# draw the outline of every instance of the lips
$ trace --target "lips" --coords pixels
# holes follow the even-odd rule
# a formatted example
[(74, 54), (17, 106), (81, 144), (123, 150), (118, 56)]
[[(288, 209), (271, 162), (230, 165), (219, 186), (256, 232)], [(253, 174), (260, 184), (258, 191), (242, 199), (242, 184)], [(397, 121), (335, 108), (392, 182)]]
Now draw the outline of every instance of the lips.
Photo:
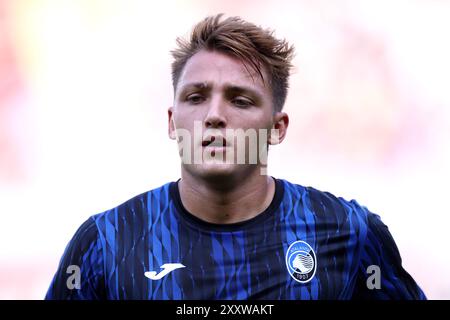
[(226, 139), (222, 136), (216, 136), (212, 135), (205, 138), (202, 142), (202, 147), (226, 147), (227, 145)]

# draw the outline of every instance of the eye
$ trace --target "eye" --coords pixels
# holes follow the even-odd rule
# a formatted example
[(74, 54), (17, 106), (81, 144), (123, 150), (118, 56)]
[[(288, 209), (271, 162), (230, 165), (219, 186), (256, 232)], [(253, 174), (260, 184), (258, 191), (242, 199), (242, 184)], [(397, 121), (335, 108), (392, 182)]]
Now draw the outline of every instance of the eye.
[(236, 106), (240, 108), (244, 108), (249, 107), (255, 104), (250, 99), (239, 97), (232, 99), (232, 103)]
[(194, 104), (194, 105), (202, 103), (205, 99), (202, 95), (198, 94), (191, 94), (193, 95), (189, 95), (186, 99), (189, 103)]

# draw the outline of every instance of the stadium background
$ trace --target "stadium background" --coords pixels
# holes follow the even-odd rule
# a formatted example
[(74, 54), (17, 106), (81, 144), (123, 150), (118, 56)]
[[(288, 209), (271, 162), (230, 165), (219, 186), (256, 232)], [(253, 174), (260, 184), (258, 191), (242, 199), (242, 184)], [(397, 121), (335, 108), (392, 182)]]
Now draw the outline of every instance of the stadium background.
[(275, 30), (276, 36), (286, 38), (297, 47), (295, 68), (285, 109), (291, 120), (287, 138), (283, 144), (270, 150), (269, 173), (274, 176), (334, 193), (347, 199), (355, 199), (380, 215), (397, 241), (406, 268), (422, 287), (430, 299), (450, 299), (450, 278), (448, 182), (450, 178), (450, 82), (449, 1), (402, 0), (390, 1), (246, 1), (208, 1), (22, 0), (0, 0), (0, 299), (40, 299), (44, 296), (64, 248), (80, 224), (91, 215), (113, 207), (135, 195), (178, 178), (179, 166), (175, 143), (167, 138), (167, 108), (172, 102), (169, 50), (174, 49), (176, 36), (187, 35), (193, 24), (208, 15), (224, 12)]

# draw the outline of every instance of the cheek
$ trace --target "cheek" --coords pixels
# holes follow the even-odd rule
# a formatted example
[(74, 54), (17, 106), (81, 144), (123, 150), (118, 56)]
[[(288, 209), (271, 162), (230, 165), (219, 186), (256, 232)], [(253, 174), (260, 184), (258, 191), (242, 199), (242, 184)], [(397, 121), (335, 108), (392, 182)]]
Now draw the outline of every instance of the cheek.
[(202, 122), (204, 118), (204, 110), (201, 108), (188, 108), (181, 106), (173, 116), (175, 124), (179, 127), (186, 128), (192, 128), (194, 127), (194, 123), (199, 121)]
[(190, 127), (189, 124), (191, 121), (189, 120), (189, 116), (184, 112), (181, 110), (177, 110), (173, 117), (174, 125), (175, 123), (176, 128), (188, 128)]
[(242, 126), (241, 127), (245, 129), (253, 128), (258, 130), (259, 129), (271, 129), (272, 127), (272, 118), (267, 116), (268, 115), (262, 115), (258, 117), (240, 117), (239, 121)]
[(174, 124), (174, 128), (178, 136), (185, 136), (190, 138), (188, 139), (193, 139), (200, 133), (200, 138), (202, 131), (202, 122), (197, 120), (198, 119), (191, 114), (186, 114), (182, 112), (174, 115), (173, 120)]

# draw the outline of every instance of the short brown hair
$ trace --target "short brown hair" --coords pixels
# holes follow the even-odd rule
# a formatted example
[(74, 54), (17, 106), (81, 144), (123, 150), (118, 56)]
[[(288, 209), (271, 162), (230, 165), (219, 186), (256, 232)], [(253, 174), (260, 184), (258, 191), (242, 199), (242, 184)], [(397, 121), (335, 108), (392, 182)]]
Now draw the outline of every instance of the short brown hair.
[(174, 59), (172, 66), (172, 81), (175, 92), (182, 71), (187, 62), (193, 55), (201, 50), (214, 50), (225, 53), (234, 57), (238, 58), (244, 62), (244, 66), (249, 65), (261, 78), (265, 82), (261, 69), (261, 65), (265, 67), (269, 76), (269, 82), (272, 91), (274, 107), (275, 111), (281, 111), (286, 100), (288, 85), (288, 80), (292, 66), (291, 62), (294, 52), (294, 47), (288, 44), (286, 40), (282, 40), (276, 39), (273, 35), (273, 31), (259, 27), (251, 23), (245, 21), (238, 17), (230, 17), (221, 21), (222, 14), (207, 17), (196, 25), (193, 30), (189, 41), (182, 38), (177, 38), (177, 42), (178, 48), (171, 52)]

